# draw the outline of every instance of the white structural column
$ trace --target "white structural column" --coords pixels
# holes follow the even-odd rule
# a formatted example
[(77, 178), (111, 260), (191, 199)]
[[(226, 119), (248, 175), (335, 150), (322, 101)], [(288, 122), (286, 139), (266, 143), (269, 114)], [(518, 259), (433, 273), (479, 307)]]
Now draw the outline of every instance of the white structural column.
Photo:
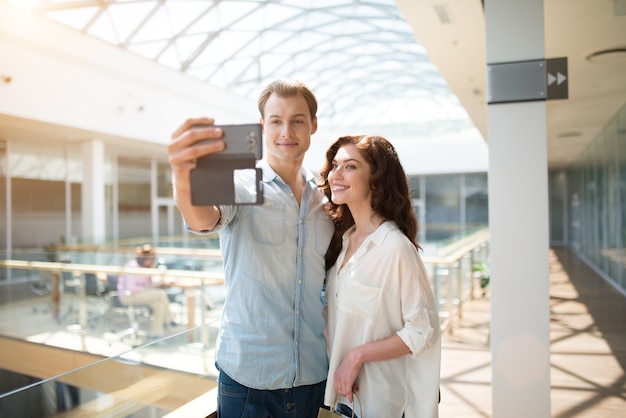
[(106, 236), (105, 227), (105, 152), (103, 142), (98, 140), (92, 140), (90, 141), (85, 141), (82, 146), (83, 166), (82, 201), (82, 229), (81, 238), (83, 243), (95, 244), (104, 242)]
[[(489, 151), (489, 188), (491, 279), (491, 329), (493, 418), (550, 418), (549, 276), (548, 261), (549, 243), (548, 212), (547, 149), (546, 143), (547, 127), (546, 101), (488, 104), (487, 117), (487, 128)], [(487, 64), (544, 59), (543, 0), (485, 0)]]

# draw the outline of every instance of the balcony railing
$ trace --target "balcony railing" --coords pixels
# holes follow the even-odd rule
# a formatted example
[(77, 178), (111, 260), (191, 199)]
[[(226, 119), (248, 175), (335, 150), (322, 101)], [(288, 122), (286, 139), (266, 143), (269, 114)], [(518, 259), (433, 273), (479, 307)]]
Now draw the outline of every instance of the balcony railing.
[[(46, 254), (29, 254), (25, 259), (0, 261), (4, 279), (0, 281), (4, 289), (0, 294), (0, 354), (1, 368), (34, 378), (33, 383), (0, 395), (0, 410), (7, 416), (24, 416), (25, 411), (44, 411), (31, 416), (85, 417), (164, 416), (170, 418), (197, 416), (208, 417), (215, 415), (215, 391), (217, 371), (214, 364), (214, 346), (220, 319), (220, 306), (223, 299), (223, 271), (219, 254), (214, 250), (159, 248), (157, 253), (169, 258), (171, 266), (185, 268), (151, 269), (134, 269), (119, 267), (129, 255), (124, 251), (90, 250), (62, 247), (55, 254), (68, 262), (44, 261)], [(159, 276), (179, 290), (172, 299), (179, 320), (188, 327), (158, 341), (145, 343), (140, 329), (112, 329), (113, 322), (106, 297), (90, 292), (86, 278), (100, 277), (100, 282), (109, 275), (146, 273)], [(461, 315), (464, 301), (473, 296), (479, 281), (474, 267), (489, 261), (489, 230), (484, 230), (439, 249), (437, 256), (423, 255), (423, 259), (440, 309), (441, 327), (452, 333), (456, 319)]]

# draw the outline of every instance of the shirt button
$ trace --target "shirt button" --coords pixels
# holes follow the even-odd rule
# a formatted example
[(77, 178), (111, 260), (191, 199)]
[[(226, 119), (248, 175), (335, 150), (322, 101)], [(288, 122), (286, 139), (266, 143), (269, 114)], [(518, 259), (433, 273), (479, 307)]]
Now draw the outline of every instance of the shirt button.
[(302, 281), (300, 278), (298, 281), (299, 286), (301, 283), (302, 285)]
[(296, 314), (299, 315), (300, 311), (298, 310), (296, 310)]

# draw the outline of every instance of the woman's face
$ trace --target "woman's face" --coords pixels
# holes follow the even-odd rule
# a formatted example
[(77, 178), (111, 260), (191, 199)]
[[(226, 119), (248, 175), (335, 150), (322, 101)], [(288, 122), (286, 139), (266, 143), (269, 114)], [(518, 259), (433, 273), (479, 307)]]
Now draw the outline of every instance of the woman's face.
[(371, 170), (370, 165), (365, 161), (360, 152), (355, 146), (350, 144), (341, 147), (337, 152), (332, 162), (332, 166), (327, 178), (331, 192), (331, 201), (337, 205), (346, 204), (352, 209), (364, 204), (370, 206), (371, 194), (370, 184)]
[(150, 268), (154, 267), (155, 262), (155, 258), (154, 256), (146, 255), (148, 256), (143, 256), (139, 257), (138, 264), (143, 267)]

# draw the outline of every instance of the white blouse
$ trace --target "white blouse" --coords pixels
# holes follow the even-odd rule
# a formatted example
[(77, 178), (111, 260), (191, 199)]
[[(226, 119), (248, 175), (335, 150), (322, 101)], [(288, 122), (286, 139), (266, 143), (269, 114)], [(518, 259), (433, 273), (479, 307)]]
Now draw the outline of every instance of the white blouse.
[[(359, 418), (375, 418), (379, 417), (400, 418), (404, 412), (406, 418), (430, 418), (438, 416), (438, 405), (441, 345), (438, 310), (426, 272), (417, 250), (393, 222), (385, 222), (366, 238), (357, 251), (340, 270), (348, 245), (348, 237), (354, 227), (343, 235), (343, 247), (334, 267), (329, 271), (326, 292), (328, 303), (328, 346), (330, 363), (325, 395), (325, 404), (331, 406), (335, 404), (334, 375), (335, 371), (350, 349), (366, 343), (383, 340), (397, 333), (413, 353), (390, 360), (364, 363), (357, 380), (363, 415)], [(348, 399), (341, 399), (342, 403), (350, 405)]]

